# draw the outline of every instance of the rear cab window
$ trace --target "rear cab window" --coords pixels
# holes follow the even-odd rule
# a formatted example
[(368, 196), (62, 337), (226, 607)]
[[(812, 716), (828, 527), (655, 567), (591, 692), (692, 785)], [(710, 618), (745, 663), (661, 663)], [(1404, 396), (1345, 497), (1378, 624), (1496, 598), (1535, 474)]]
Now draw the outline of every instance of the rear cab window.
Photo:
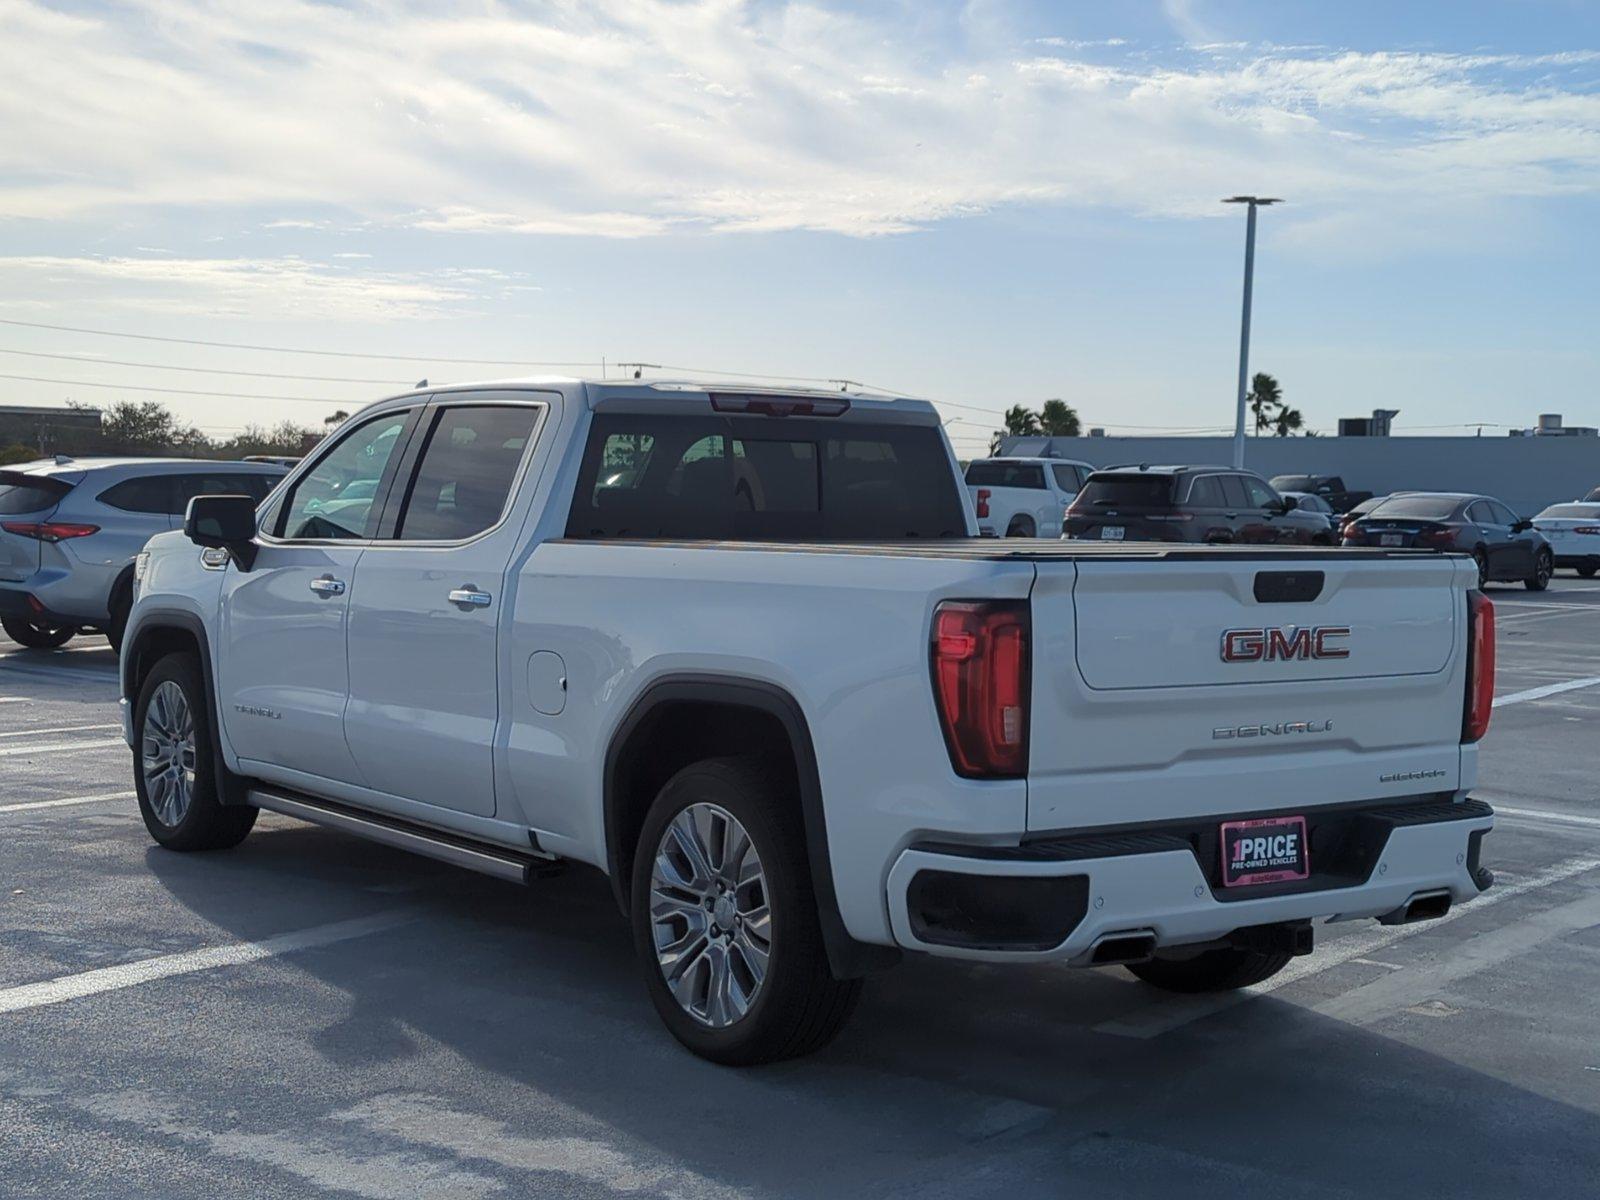
[(602, 413), (594, 417), (567, 526), (567, 537), (750, 540), (893, 540), (967, 537), (964, 509), (940, 432), (932, 427), (793, 417), (737, 416), (691, 417), (672, 415)]
[(965, 478), (968, 485), (979, 486), (1036, 489), (1044, 489), (1046, 485), (1044, 470), (1040, 464), (1014, 462), (1001, 459), (973, 461), (968, 467)]

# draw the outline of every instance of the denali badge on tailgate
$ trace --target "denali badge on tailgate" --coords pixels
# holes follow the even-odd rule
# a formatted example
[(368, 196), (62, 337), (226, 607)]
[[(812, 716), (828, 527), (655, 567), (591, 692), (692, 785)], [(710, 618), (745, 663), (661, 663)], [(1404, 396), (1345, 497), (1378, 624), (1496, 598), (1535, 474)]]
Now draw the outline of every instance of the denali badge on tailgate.
[(1350, 657), (1349, 647), (1337, 643), (1349, 637), (1351, 629), (1343, 626), (1297, 627), (1291, 625), (1281, 628), (1243, 628), (1224, 631), (1221, 642), (1221, 659), (1226, 662), (1242, 662), (1337, 659)]
[(1310, 875), (1305, 816), (1292, 816), (1225, 822), (1220, 827), (1223, 887), (1228, 887), (1303, 879)]

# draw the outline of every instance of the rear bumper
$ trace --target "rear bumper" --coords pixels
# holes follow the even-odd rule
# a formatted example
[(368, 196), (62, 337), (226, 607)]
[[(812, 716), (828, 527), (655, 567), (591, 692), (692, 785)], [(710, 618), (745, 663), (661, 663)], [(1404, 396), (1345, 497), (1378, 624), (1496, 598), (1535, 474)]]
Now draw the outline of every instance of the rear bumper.
[(0, 616), (19, 617), (49, 625), (64, 626), (99, 626), (109, 618), (104, 596), (92, 601), (86, 598), (85, 591), (93, 592), (93, 586), (80, 576), (53, 569), (43, 569), (25, 580), (0, 582)]
[(1557, 552), (1553, 558), (1554, 565), (1559, 568), (1595, 567), (1600, 565), (1600, 553), (1583, 554), (1561, 553)]
[[(1424, 801), (1400, 805), (1388, 803), (1328, 810), (1342, 832), (1320, 845), (1312, 812), (1312, 877), (1300, 883), (1267, 885), (1256, 892), (1218, 887), (1214, 847), (1193, 843), (1162, 827), (1038, 838), (1013, 848), (922, 844), (904, 850), (889, 873), (887, 901), (895, 942), (906, 949), (983, 961), (1056, 961), (1089, 966), (1099, 942), (1149, 934), (1155, 948), (1219, 941), (1242, 929), (1315, 920), (1394, 919), (1419, 895), (1469, 901), (1493, 882), (1477, 860), (1482, 838), (1493, 826), (1493, 810), (1479, 801)], [(1319, 870), (1318, 852), (1329, 865)]]

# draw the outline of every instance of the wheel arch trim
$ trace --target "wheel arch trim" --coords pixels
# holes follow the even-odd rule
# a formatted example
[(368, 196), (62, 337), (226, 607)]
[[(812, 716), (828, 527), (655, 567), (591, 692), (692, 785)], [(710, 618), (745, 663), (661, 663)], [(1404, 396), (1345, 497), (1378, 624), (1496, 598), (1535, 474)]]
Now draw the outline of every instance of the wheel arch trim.
[(832, 973), (839, 979), (854, 978), (894, 964), (900, 957), (898, 949), (862, 943), (851, 937), (841, 917), (832, 871), (820, 777), (814, 746), (803, 709), (787, 690), (771, 682), (749, 677), (716, 673), (687, 672), (667, 675), (652, 681), (634, 700), (611, 735), (604, 758), (603, 792), (605, 860), (615, 898), (626, 916), (628, 909), (628, 884), (620, 868), (620, 801), (617, 776), (622, 752), (644, 721), (661, 707), (681, 702), (710, 703), (753, 710), (777, 720), (786, 734), (795, 759), (803, 828), (819, 921)]

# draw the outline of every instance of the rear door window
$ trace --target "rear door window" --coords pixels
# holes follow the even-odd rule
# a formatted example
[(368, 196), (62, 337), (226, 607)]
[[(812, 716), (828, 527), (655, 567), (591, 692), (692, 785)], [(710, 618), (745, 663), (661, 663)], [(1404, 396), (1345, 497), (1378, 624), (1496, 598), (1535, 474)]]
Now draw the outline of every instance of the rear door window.
[(128, 512), (165, 515), (182, 509), (173, 509), (174, 477), (166, 474), (131, 478), (118, 483), (99, 495), (99, 500), (109, 506)]
[(696, 418), (609, 414), (595, 417), (567, 529), (568, 537), (772, 540), (898, 540), (908, 538), (965, 536), (965, 517), (939, 431), (930, 427), (857, 425), (802, 418), (730, 417)]
[(1189, 494), (1188, 505), (1193, 508), (1218, 509), (1225, 507), (1222, 490), (1218, 476), (1212, 475), (1198, 476), (1192, 482)]
[(1077, 492), (1081, 486), (1081, 481), (1075, 468), (1069, 465), (1056, 465), (1051, 467), (1057, 488), (1065, 492)]
[(394, 538), (405, 541), (461, 541), (499, 524), (543, 407), (537, 404), (515, 405), (450, 405), (435, 412), (397, 521)]
[(277, 478), (255, 474), (218, 472), (207, 474), (185, 474), (171, 477), (173, 486), (170, 512), (181, 517), (186, 513), (189, 500), (198, 495), (246, 495), (258, 502), (264, 499), (276, 482)]
[(1043, 467), (1035, 463), (1024, 463), (999, 459), (975, 461), (968, 466), (965, 478), (968, 485), (1033, 489), (1044, 489), (1046, 485)]

